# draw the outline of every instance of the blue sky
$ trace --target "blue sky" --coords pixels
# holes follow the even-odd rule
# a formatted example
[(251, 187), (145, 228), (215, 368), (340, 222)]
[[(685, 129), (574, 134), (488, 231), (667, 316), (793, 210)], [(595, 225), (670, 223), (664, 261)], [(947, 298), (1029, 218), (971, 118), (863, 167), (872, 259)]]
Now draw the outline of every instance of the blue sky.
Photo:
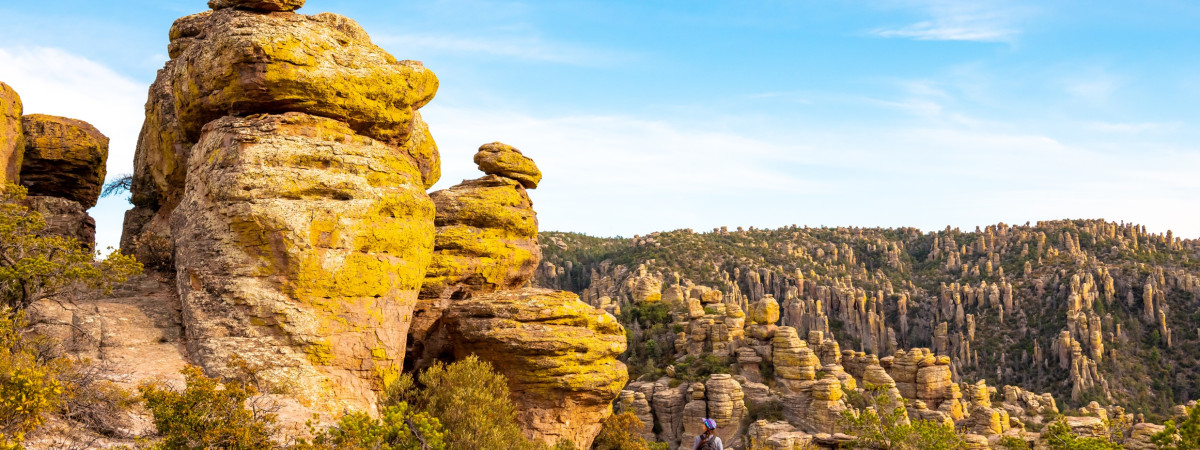
[[(517, 146), (538, 162), (546, 178), (533, 196), (543, 229), (630, 236), (664, 229), (798, 225), (916, 226), (925, 230), (1065, 218), (1101, 218), (1145, 224), (1150, 230), (1200, 238), (1200, 58), (1200, 3), (1181, 1), (775, 1), (745, 2), (557, 1), (551, 2), (310, 0), (301, 13), (336, 12), (358, 20), (378, 44), (399, 58), (423, 60), (442, 80), (438, 96), (423, 111), (443, 155), (443, 188), (478, 174), (470, 158), (480, 144), (497, 140)], [(109, 174), (129, 173), (147, 87), (166, 58), (167, 31), (174, 18), (206, 9), (202, 0), (0, 2), (0, 79), (19, 90), (27, 111), (86, 119), (112, 138)], [(117, 244), (125, 201), (108, 198), (94, 209), (101, 246)]]

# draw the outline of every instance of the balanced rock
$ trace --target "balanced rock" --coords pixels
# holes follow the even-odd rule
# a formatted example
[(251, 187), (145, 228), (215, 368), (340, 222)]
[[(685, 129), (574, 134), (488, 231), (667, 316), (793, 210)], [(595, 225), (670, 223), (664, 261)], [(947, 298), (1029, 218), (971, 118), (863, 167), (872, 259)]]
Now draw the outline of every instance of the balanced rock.
[(584, 303), (574, 293), (541, 289), (523, 289), (475, 296), (452, 302), (443, 317), (445, 336), (457, 358), (475, 354), (492, 364), (508, 381), (517, 409), (517, 420), (528, 435), (552, 444), (561, 439), (570, 439), (580, 448), (589, 448), (603, 421), (612, 413), (611, 403), (625, 385), (628, 377), (624, 364), (615, 358), (627, 348), (624, 329), (613, 317)]
[(0, 175), (4, 175), (4, 180), (10, 182), (17, 182), (22, 162), (22, 158), (24, 151), (24, 138), (21, 129), (21, 119), (23, 112), (23, 106), (19, 95), (6, 83), (0, 82)]
[(526, 157), (516, 148), (499, 142), (494, 142), (481, 146), (474, 157), (474, 161), (482, 172), (491, 175), (496, 175), (517, 180), (527, 189), (535, 189), (542, 178), (541, 172), (530, 158)]
[(433, 205), (426, 193), (415, 161), (380, 141), (357, 134), (342, 121), (295, 112), (278, 115), (222, 118), (207, 125), (188, 162), (188, 182), (180, 204), (171, 215), (171, 232), (177, 252), (178, 285), (191, 357), (208, 372), (221, 374), (233, 355), (268, 366), (264, 376), (297, 384), (296, 398), (320, 411), (339, 413), (345, 409), (372, 410), (381, 373), (401, 369), (407, 331), (425, 269), (433, 249)]
[(236, 8), (262, 11), (293, 11), (300, 8), (304, 5), (305, 0), (208, 0), (208, 6), (212, 9)]
[(472, 293), (484, 293), (521, 287), (532, 277), (541, 258), (541, 252), (537, 242), (537, 218), (525, 189), (515, 180), (494, 175), (490, 175), (478, 179), (465, 181), (458, 185), (430, 194), (436, 206), (436, 221), (437, 229), (435, 251), (422, 288), (424, 297), (449, 297), (462, 290)]
[(100, 195), (105, 175), (109, 140), (94, 127), (83, 121), (61, 117), (37, 114), (22, 116), (22, 130), (24, 134), (25, 148), (20, 174), (21, 184), (29, 188), (29, 194), (59, 197), (79, 202), (86, 208), (94, 207)]
[(522, 287), (533, 276), (541, 259), (541, 250), (537, 240), (537, 217), (525, 188), (516, 180), (496, 175), (487, 175), (431, 194), (436, 210), (436, 232), (434, 252), (424, 277), (421, 293), (410, 332), (413, 345), (408, 352), (426, 354), (423, 341), (452, 299)]

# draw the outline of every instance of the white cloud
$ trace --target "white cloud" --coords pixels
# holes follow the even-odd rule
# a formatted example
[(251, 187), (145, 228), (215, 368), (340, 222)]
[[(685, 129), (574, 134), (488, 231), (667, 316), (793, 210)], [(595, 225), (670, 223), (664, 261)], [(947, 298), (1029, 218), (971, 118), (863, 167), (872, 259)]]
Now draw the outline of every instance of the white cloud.
[(925, 20), (903, 26), (878, 28), (869, 32), (873, 35), (886, 38), (902, 38), (920, 40), (998, 42), (1010, 42), (1021, 32), (1016, 23), (1021, 11), (1008, 2), (944, 0), (914, 0), (904, 4), (920, 10), (929, 17)]
[(507, 58), (585, 66), (602, 66), (628, 59), (632, 56), (613, 51), (587, 47), (566, 43), (548, 41), (539, 37), (523, 36), (494, 36), (480, 37), (440, 34), (378, 34), (372, 39), (380, 46), (394, 48), (404, 48), (403, 54), (419, 54), (424, 52), (480, 54)]
[[(0, 47), (0, 80), (10, 85), (21, 97), (25, 114), (39, 113), (78, 119), (92, 124), (110, 139), (107, 173), (111, 176), (132, 172), (132, 163), (138, 135), (143, 119), (148, 85), (128, 78), (100, 63), (58, 48), (34, 47)], [(122, 199), (107, 199), (90, 212), (97, 218), (97, 234), (98, 248), (115, 247), (119, 240), (123, 211), (130, 205)]]
[(1047, 219), (1094, 218), (1134, 221), (1161, 232), (1171, 227), (1182, 236), (1200, 236), (1200, 211), (1182, 206), (1200, 194), (1200, 184), (1187, 174), (1200, 171), (1200, 158), (1196, 152), (1144, 145), (1136, 152), (1113, 153), (1005, 123), (928, 119), (925, 126), (893, 126), (870, 123), (824, 127), (820, 124), (793, 124), (771, 141), (733, 132), (707, 131), (705, 126), (611, 116), (539, 117), (512, 111), (443, 108), (433, 104), (424, 111), (443, 156), (443, 179), (436, 190), (479, 175), (470, 159), (480, 144), (498, 140), (514, 145), (536, 160), (546, 176), (533, 195), (544, 229), (580, 231), (603, 235), (623, 235), (686, 227), (702, 230), (721, 225), (770, 227), (796, 223), (814, 225), (907, 226), (938, 230), (948, 224), (967, 228), (999, 222), (1018, 223)]
[(1163, 132), (1178, 130), (1184, 125), (1180, 122), (1090, 122), (1085, 125), (1091, 129), (1104, 132), (1113, 133), (1138, 134), (1142, 133)]
[(622, 116), (537, 117), (512, 111), (474, 110), (441, 107), (435, 104), (422, 110), (442, 154), (443, 177), (436, 189), (442, 189), (465, 179), (481, 176), (471, 161), (478, 145), (498, 140), (517, 147), (537, 162), (545, 178), (533, 195), (545, 229), (574, 230), (605, 234), (630, 234), (674, 227), (704, 227), (707, 222), (729, 220), (763, 198), (794, 198), (829, 189), (830, 185), (790, 174), (785, 166), (808, 160), (808, 147), (781, 145), (744, 136), (669, 123)]

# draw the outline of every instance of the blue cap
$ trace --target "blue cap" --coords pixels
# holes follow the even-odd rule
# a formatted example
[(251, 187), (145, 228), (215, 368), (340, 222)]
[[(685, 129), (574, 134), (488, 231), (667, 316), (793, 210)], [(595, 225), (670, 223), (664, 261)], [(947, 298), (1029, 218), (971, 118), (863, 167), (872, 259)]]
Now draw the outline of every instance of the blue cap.
[(703, 418), (703, 423), (706, 428), (710, 430), (714, 430), (718, 427), (716, 423), (713, 419), (709, 418)]

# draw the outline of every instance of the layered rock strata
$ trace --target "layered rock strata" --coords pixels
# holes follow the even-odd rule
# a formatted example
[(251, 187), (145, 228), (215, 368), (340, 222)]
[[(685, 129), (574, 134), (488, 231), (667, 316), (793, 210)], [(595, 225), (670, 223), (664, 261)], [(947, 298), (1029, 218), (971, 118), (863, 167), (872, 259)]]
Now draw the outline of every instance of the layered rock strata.
[(611, 415), (611, 403), (629, 380), (624, 365), (615, 359), (626, 347), (624, 330), (613, 317), (582, 302), (573, 293), (540, 289), (521, 289), (474, 296), (452, 302), (439, 322), (456, 358), (474, 354), (491, 363), (508, 380), (518, 412), (518, 421), (532, 437), (551, 443), (570, 438), (580, 449), (589, 448), (604, 419)]
[(407, 328), (433, 244), (433, 204), (424, 193), (420, 172), (410, 157), (381, 142), (356, 133), (341, 121), (296, 112), (246, 117), (228, 116), (209, 123), (189, 158), (189, 182), (171, 218), (171, 233), (175, 240), (177, 277), (191, 353), (202, 367), (218, 374), (232, 355), (272, 365), (268, 373), (279, 380), (296, 381), (301, 399), (323, 411), (338, 412), (348, 407), (371, 409), (380, 373), (398, 370), (404, 355)]

